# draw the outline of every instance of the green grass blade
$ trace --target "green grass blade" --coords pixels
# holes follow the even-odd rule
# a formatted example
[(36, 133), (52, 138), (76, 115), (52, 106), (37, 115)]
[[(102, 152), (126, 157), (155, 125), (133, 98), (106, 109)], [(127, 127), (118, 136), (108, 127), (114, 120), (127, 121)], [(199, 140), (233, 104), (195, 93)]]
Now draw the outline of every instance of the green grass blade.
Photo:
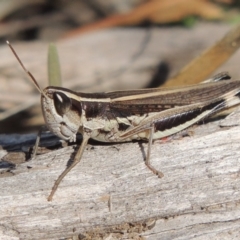
[(51, 43), (50, 45), (49, 43), (48, 54), (48, 76), (49, 86), (56, 86), (61, 87), (62, 85), (61, 76), (60, 63), (59, 61), (57, 49), (55, 45)]

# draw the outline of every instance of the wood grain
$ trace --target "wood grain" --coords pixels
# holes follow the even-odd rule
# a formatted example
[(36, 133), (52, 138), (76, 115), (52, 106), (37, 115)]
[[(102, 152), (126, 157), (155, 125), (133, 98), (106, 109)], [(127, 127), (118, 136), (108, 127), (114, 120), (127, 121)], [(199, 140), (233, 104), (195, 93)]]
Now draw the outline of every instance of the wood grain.
[[(64, 147), (38, 156), (31, 161), (18, 164), (8, 176), (2, 167), (0, 186), (1, 191), (0, 200), (0, 235), (2, 239), (61, 239), (81, 235), (91, 239), (130, 239), (239, 239), (240, 195), (239, 191), (240, 181), (239, 172), (240, 150), (240, 130), (239, 123), (240, 112), (224, 120), (213, 122), (192, 128), (191, 136), (183, 137), (179, 136), (164, 142), (156, 141), (152, 149), (151, 161), (154, 166), (162, 171), (165, 175), (161, 180), (153, 175), (146, 167), (143, 161), (143, 149), (146, 150), (146, 144), (130, 143), (111, 145), (89, 145), (83, 156), (82, 160), (67, 176), (61, 184), (51, 203), (46, 200), (54, 181), (64, 169), (73, 151), (73, 146)], [(11, 149), (16, 146), (26, 149), (34, 139), (33, 135), (18, 136), (0, 135), (1, 143), (4, 147), (0, 152), (1, 157), (7, 154), (6, 149)], [(59, 140), (53, 138), (50, 142), (47, 134), (43, 140), (47, 146)]]

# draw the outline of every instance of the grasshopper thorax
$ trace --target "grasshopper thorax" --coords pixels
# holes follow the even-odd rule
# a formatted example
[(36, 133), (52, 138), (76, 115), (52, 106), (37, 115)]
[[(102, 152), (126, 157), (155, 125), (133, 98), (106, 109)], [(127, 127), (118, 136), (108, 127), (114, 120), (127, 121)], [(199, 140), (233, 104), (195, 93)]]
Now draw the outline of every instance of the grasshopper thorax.
[(81, 102), (76, 99), (78, 95), (75, 95), (67, 89), (56, 87), (48, 87), (43, 90), (43, 94), (41, 94), (41, 102), (43, 115), (46, 123), (50, 131), (51, 131), (62, 139), (67, 140), (71, 142), (76, 141), (76, 135), (78, 131), (81, 126)]

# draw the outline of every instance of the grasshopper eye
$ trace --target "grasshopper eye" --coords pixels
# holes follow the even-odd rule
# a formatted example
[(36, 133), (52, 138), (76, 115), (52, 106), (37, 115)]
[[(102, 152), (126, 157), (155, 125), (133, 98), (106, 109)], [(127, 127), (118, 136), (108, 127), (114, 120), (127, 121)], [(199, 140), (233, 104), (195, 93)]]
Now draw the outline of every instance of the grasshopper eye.
[(72, 103), (70, 98), (69, 98), (64, 94), (60, 92), (56, 93), (55, 91), (53, 94), (54, 105), (56, 110), (58, 114), (62, 116), (70, 110)]

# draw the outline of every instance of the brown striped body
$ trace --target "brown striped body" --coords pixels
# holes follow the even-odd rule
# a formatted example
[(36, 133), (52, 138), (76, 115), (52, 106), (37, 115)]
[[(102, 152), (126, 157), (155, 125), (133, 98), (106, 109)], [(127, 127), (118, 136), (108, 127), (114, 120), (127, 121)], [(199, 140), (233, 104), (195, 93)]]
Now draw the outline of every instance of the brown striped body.
[[(55, 87), (47, 87), (44, 91), (48, 98), (47, 100), (42, 94), (43, 115), (47, 124), (53, 133), (66, 140), (75, 141), (77, 132), (88, 131), (91, 138), (104, 142), (122, 142), (132, 140), (147, 140), (149, 137), (149, 130), (153, 125), (154, 129), (153, 139), (157, 139), (171, 135), (192, 125), (202, 119), (225, 108), (238, 104), (238, 94), (240, 87), (240, 81), (227, 80), (229, 81), (211, 82), (193, 86), (189, 86), (178, 88), (133, 90), (127, 91), (120, 91), (104, 93), (79, 93), (71, 91), (67, 89)], [(65, 98), (70, 100), (71, 107), (62, 115), (57, 112), (56, 103), (53, 95), (58, 96), (63, 102)], [(237, 99), (234, 103), (227, 103), (232, 99)]]

